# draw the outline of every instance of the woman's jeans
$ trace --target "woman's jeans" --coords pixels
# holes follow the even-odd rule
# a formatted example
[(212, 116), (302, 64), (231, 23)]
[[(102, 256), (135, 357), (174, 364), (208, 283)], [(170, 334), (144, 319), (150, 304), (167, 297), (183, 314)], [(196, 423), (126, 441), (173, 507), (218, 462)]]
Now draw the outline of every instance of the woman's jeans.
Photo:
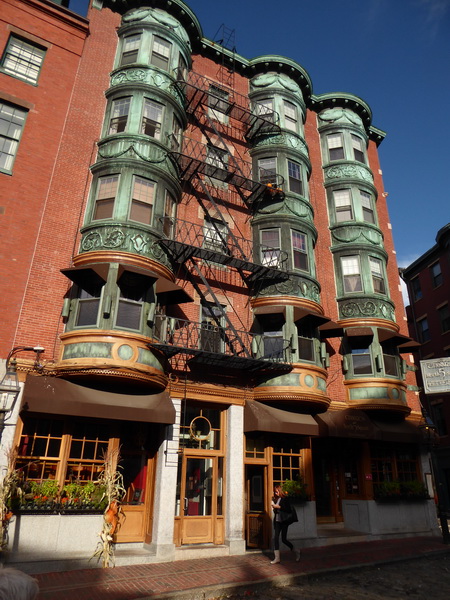
[(281, 539), (284, 544), (291, 550), (293, 550), (293, 546), (287, 539), (287, 532), (289, 525), (288, 523), (283, 523), (275, 520), (274, 525), (274, 549), (279, 551), (279, 539), (281, 533)]

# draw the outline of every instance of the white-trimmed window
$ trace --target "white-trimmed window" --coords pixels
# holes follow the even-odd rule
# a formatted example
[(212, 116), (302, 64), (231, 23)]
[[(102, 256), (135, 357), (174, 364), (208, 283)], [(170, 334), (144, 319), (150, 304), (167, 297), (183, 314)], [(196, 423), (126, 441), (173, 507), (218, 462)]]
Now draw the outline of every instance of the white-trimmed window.
[(382, 264), (381, 260), (373, 257), (369, 257), (369, 262), (372, 280), (373, 291), (376, 293), (385, 294), (386, 288), (383, 273)]
[(297, 231), (291, 230), (291, 235), (293, 258), (293, 267), (300, 270), (304, 271), (308, 271), (307, 239), (306, 235)]
[(353, 256), (341, 257), (341, 263), (343, 280), (344, 290), (345, 293), (359, 292), (362, 291), (362, 283), (359, 256)]
[(359, 190), (361, 202), (362, 212), (364, 221), (370, 223), (375, 224), (375, 214), (372, 200), (372, 196), (368, 193), (362, 190)]
[(263, 184), (276, 184), (276, 157), (269, 157), (267, 158), (263, 158), (258, 160), (258, 167), (259, 181)]
[(158, 36), (154, 36), (151, 58), (151, 64), (165, 70), (168, 70), (169, 66), (170, 53), (171, 49), (171, 43), (162, 38)]
[(125, 131), (128, 119), (131, 97), (125, 97), (113, 101), (111, 111), (111, 115), (109, 129), (109, 135), (119, 133)]
[(365, 158), (364, 145), (363, 140), (359, 137), (352, 134), (351, 137), (354, 159), (360, 162), (365, 163)]
[(119, 175), (110, 175), (112, 176), (99, 177), (97, 185), (97, 190), (93, 220), (96, 220), (112, 218), (114, 209), (114, 205), (118, 187)]
[(138, 54), (141, 41), (141, 34), (137, 33), (129, 36), (126, 36), (123, 41), (122, 54), (120, 62), (120, 66), (131, 64), (137, 62)]
[(148, 135), (158, 140), (161, 138), (161, 127), (163, 111), (163, 105), (146, 98), (144, 104), (141, 131), (142, 134)]
[(19, 142), (24, 125), (27, 112), (21, 108), (6, 103), (0, 102), (0, 170), (7, 171), (11, 171), (18, 148)]
[(154, 196), (155, 186), (154, 182), (139, 176), (133, 176), (133, 182), (130, 213), (129, 219), (132, 220), (150, 225), (152, 220), (152, 216)]
[(226, 239), (227, 241), (227, 228), (226, 224), (219, 220), (205, 218), (203, 232), (204, 237), (203, 242), (203, 248), (215, 251), (222, 253), (226, 253), (227, 249)]
[(261, 264), (268, 267), (274, 267), (278, 268), (280, 265), (281, 254), (280, 235), (280, 229), (267, 229), (260, 232), (261, 238)]
[(292, 103), (288, 101), (284, 100), (283, 102), (284, 116), (284, 124), (285, 128), (289, 130), (294, 132), (298, 132), (298, 122), (297, 107)]
[(334, 133), (336, 134), (331, 134), (327, 136), (327, 144), (329, 155), (329, 160), (332, 161), (342, 159), (344, 158), (344, 153), (343, 136), (339, 133)]
[(13, 75), (30, 83), (36, 83), (38, 79), (39, 74), (45, 54), (45, 49), (15, 36), (11, 35), (4, 53), (2, 61), (2, 69), (9, 74)]
[(302, 195), (303, 193), (303, 185), (301, 177), (301, 168), (299, 164), (288, 159), (287, 164), (288, 168), (288, 172), (289, 190), (292, 192)]
[(352, 204), (351, 193), (350, 189), (334, 190), (333, 193), (333, 199), (335, 211), (335, 217), (337, 222), (341, 222), (346, 221), (353, 220), (353, 211)]

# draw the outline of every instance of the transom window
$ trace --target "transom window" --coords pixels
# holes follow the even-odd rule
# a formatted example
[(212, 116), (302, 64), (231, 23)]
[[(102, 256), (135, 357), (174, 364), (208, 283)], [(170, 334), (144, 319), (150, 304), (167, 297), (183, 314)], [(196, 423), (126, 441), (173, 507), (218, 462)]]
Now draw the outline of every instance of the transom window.
[(360, 190), (360, 196), (362, 209), (363, 219), (366, 222), (374, 224), (375, 222), (375, 216), (373, 207), (372, 198), (370, 194), (364, 191)]
[(9, 40), (2, 61), (2, 68), (6, 72), (30, 83), (36, 83), (39, 75), (45, 53), (45, 50), (29, 42), (12, 35)]
[(112, 218), (113, 214), (115, 200), (117, 192), (119, 179), (119, 175), (112, 175), (99, 178), (97, 186), (97, 192), (93, 220), (105, 219)]
[(141, 133), (152, 137), (159, 140), (161, 137), (161, 125), (162, 121), (163, 105), (148, 99), (145, 99), (144, 106), (141, 130)]
[(298, 128), (297, 106), (285, 100), (283, 101), (284, 115), (284, 122), (285, 128), (291, 131), (297, 132)]
[(355, 160), (360, 162), (365, 163), (365, 159), (364, 150), (363, 140), (357, 136), (353, 135), (351, 135), (351, 139), (354, 157)]
[(24, 125), (27, 112), (19, 107), (0, 102), (0, 169), (6, 171), (11, 171), (15, 157), (17, 153), (19, 142)]
[(299, 269), (304, 271), (308, 271), (307, 239), (306, 235), (297, 231), (291, 230), (292, 247), (293, 255), (293, 265), (295, 269)]
[(342, 189), (333, 191), (333, 199), (335, 208), (336, 220), (338, 222), (348, 221), (353, 219), (353, 212), (351, 198), (351, 193), (349, 189)]
[(347, 257), (342, 257), (341, 261), (343, 280), (344, 288), (344, 292), (349, 293), (354, 292), (358, 292), (362, 291), (362, 283), (359, 256), (349, 256)]
[(180, 440), (179, 444), (181, 448), (193, 448), (207, 450), (221, 450), (221, 435), (223, 428), (223, 421), (224, 411), (220, 409), (201, 407), (184, 403), (184, 409), (181, 416), (180, 433)]
[(369, 261), (372, 279), (373, 291), (377, 293), (385, 294), (386, 290), (384, 278), (382, 268), (382, 264), (381, 260), (373, 257), (369, 257)]
[(262, 184), (276, 184), (276, 157), (269, 157), (267, 158), (263, 158), (258, 160), (258, 164), (259, 180)]
[(123, 50), (120, 63), (121, 66), (137, 62), (137, 60), (141, 39), (141, 34), (134, 34), (124, 38), (123, 46)]
[(109, 130), (109, 134), (114, 134), (119, 133), (125, 131), (127, 123), (130, 105), (131, 98), (127, 97), (125, 98), (121, 98), (113, 101), (111, 115)]
[(130, 212), (130, 220), (136, 221), (150, 225), (152, 220), (152, 215), (154, 195), (155, 184), (149, 180), (138, 176), (134, 176)]
[(287, 161), (288, 167), (289, 187), (290, 191), (299, 194), (303, 194), (303, 186), (301, 178), (301, 168), (299, 164), (290, 160)]
[(171, 43), (158, 36), (154, 36), (153, 47), (151, 57), (151, 64), (165, 70), (168, 70), (171, 46)]
[(261, 230), (261, 264), (270, 267), (280, 267), (281, 259), (280, 233), (279, 229), (269, 229), (265, 230)]
[(327, 144), (329, 153), (329, 157), (330, 161), (342, 159), (344, 158), (344, 152), (343, 139), (342, 134), (338, 133), (334, 134), (327, 135)]
[(439, 262), (435, 262), (430, 268), (431, 275), (432, 277), (432, 281), (433, 287), (437, 287), (441, 285), (443, 281), (443, 279), (440, 264)]

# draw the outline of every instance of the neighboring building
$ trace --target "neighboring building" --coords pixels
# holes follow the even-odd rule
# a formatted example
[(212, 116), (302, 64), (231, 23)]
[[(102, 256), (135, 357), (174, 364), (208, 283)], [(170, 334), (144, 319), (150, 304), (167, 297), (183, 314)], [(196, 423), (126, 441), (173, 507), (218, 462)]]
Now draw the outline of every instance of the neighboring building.
[[(41, 344), (46, 350), (38, 366), (28, 352), (17, 353), (17, 369), (23, 384), (21, 416), (13, 415), (19, 467), (27, 485), (49, 479), (63, 486), (95, 480), (102, 468), (104, 452), (119, 453), (126, 492), (121, 525), (116, 535), (118, 562), (180, 559), (208, 553), (234, 554), (271, 545), (270, 503), (272, 484), (302, 477), (311, 500), (301, 506), (297, 536), (303, 545), (320, 545), (323, 524), (335, 523), (367, 537), (437, 533), (433, 500), (389, 505), (377, 501), (391, 484), (424, 481), (429, 467), (419, 437), (420, 408), (377, 149), (385, 134), (373, 126), (370, 107), (361, 99), (346, 93), (314, 95), (309, 74), (290, 58), (269, 55), (250, 60), (204, 37), (194, 13), (180, 0), (154, 0), (152, 9), (136, 2), (94, 1), (85, 20), (50, 2), (12, 0), (9, 21), (21, 22), (20, 43), (38, 47), (39, 81), (17, 80), (7, 67), (12, 29), (4, 22), (1, 89), (21, 85), (7, 100), (12, 108), (36, 102), (14, 143), (15, 160), (0, 171), (10, 189), (2, 202), (8, 235), (3, 244), (2, 283), (17, 279), (1, 309), (7, 328), (1, 342), (2, 357), (18, 346)], [(11, 561), (35, 561), (34, 569), (48, 568), (48, 561), (90, 557), (97, 541), (99, 515), (25, 514), (25, 509), (10, 523)], [(73, 19), (73, 30), (56, 40), (36, 29), (49, 10), (58, 23)], [(83, 41), (66, 71), (60, 40), (70, 43), (77, 30)], [(29, 150), (33, 141), (45, 138), (48, 176), (41, 162), (43, 153)], [(61, 96), (46, 88), (49, 68)], [(31, 5), (36, 11), (27, 28), (22, 13)], [(45, 519), (46, 547), (35, 538)], [(65, 116), (56, 134), (45, 129), (57, 125), (59, 111)], [(24, 201), (38, 204), (31, 215), (24, 209)], [(40, 121), (50, 96), (52, 112)]]
[[(435, 245), (406, 268), (401, 270), (401, 275), (407, 285), (410, 304), (407, 308), (407, 313), (410, 335), (419, 341), (420, 345), (417, 349), (417, 365), (424, 360), (450, 357), (450, 223), (438, 231)], [(435, 425), (439, 436), (439, 443), (435, 450), (439, 469), (438, 480), (441, 486), (441, 501), (449, 510), (450, 504), (450, 385), (446, 394), (441, 391), (445, 388), (439, 387), (441, 393), (426, 394), (422, 389), (420, 396), (422, 404)], [(449, 368), (445, 368), (447, 378), (450, 373), (450, 361), (448, 361)], [(419, 384), (423, 385), (420, 369), (418, 375)]]

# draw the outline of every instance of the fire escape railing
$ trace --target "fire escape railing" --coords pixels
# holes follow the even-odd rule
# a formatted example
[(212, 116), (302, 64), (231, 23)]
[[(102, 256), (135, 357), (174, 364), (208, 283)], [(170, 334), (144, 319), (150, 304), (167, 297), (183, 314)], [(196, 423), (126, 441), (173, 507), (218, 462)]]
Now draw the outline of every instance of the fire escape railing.
[(198, 322), (161, 315), (155, 315), (154, 326), (154, 340), (149, 344), (153, 348), (158, 349), (169, 358), (181, 353), (192, 356), (189, 362), (196, 362), (204, 364), (228, 366), (230, 368), (245, 368), (251, 371), (268, 370), (291, 370), (289, 362), (290, 352), (290, 342), (279, 337), (274, 344), (274, 337), (240, 330), (232, 329), (226, 325), (222, 326), (209, 322)]

